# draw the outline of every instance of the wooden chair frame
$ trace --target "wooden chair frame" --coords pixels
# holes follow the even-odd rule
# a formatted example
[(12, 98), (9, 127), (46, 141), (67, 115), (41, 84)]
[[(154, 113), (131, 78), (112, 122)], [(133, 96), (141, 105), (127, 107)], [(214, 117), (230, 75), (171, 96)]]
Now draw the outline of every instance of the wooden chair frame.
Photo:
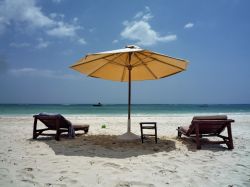
[[(55, 136), (55, 138), (58, 142), (60, 139), (60, 135), (65, 132), (68, 132), (69, 134), (70, 126), (71, 125), (64, 123), (62, 125), (61, 121), (64, 120), (65, 120), (62, 116), (58, 116), (40, 115), (34, 115), (33, 132), (33, 139), (35, 139), (39, 136)], [(89, 125), (77, 125), (75, 129), (73, 124), (73, 127), (75, 131), (80, 130), (84, 130), (85, 133), (87, 133), (89, 129)], [(48, 127), (47, 128), (39, 129), (37, 129), (37, 126), (38, 120)], [(48, 131), (49, 130), (55, 130), (56, 132), (56, 134), (50, 133), (44, 133), (44, 131)], [(46, 122), (50, 121), (50, 125)]]
[[(203, 143), (199, 140), (203, 137), (218, 137), (222, 139), (221, 141), (210, 141), (206, 143), (217, 144), (226, 144), (229, 150), (234, 148), (231, 127), (231, 123), (235, 121), (231, 119), (221, 120), (214, 120), (208, 119), (210, 120), (192, 120), (192, 124), (190, 125), (188, 130), (187, 132), (183, 131), (181, 127), (178, 127), (178, 137), (180, 138), (182, 134), (183, 134), (189, 137), (194, 137), (196, 142), (197, 148), (197, 149), (201, 149), (201, 143)], [(220, 134), (225, 130), (223, 129), (227, 129), (227, 135), (229, 136), (224, 136)], [(211, 132), (208, 131), (212, 130), (211, 131)]]
[[(155, 137), (155, 143), (157, 143), (157, 128), (156, 124), (158, 123), (154, 122), (141, 122), (140, 124), (141, 136), (141, 140), (143, 144), (144, 142), (144, 138), (147, 137), (151, 136)], [(145, 134), (143, 133), (143, 129), (150, 129), (154, 130), (154, 134)]]

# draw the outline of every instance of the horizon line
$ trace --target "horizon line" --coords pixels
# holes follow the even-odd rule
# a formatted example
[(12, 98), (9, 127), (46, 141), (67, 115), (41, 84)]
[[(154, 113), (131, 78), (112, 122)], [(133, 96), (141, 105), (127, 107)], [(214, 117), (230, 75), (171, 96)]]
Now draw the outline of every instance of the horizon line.
[[(250, 103), (134, 103), (132, 104), (131, 102), (131, 105), (250, 105)], [(0, 105), (92, 105), (97, 103), (0, 103)], [(126, 103), (100, 103), (103, 105), (129, 105)]]

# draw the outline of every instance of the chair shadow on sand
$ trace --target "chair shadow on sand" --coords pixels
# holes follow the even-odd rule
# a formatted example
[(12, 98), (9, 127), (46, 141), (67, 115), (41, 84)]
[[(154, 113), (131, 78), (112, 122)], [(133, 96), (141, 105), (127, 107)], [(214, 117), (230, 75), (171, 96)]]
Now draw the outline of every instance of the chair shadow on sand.
[(32, 141), (40, 141), (46, 143), (54, 151), (56, 155), (73, 156), (101, 157), (110, 158), (125, 158), (143, 155), (147, 155), (156, 153), (161, 152), (168, 152), (172, 151), (176, 149), (175, 141), (171, 139), (167, 139), (163, 138), (159, 139), (157, 144), (155, 144), (154, 139), (147, 140), (142, 144), (140, 140), (136, 142), (120, 142), (117, 140), (117, 136), (113, 135), (87, 135), (79, 136), (79, 135), (74, 139), (70, 139), (66, 137), (62, 137), (61, 141), (55, 141), (53, 137), (42, 137), (35, 140), (29, 140)]
[(209, 142), (209, 139), (207, 138), (200, 139), (200, 140), (202, 144), (202, 149), (200, 150), (196, 148), (196, 140), (193, 138), (187, 137), (183, 137), (181, 138), (177, 138), (177, 142), (178, 141), (187, 147), (188, 150), (194, 152), (198, 151), (198, 152), (202, 150), (207, 150), (215, 152), (226, 151), (231, 151), (226, 148), (228, 147), (225, 147), (220, 144), (210, 144), (206, 143)]

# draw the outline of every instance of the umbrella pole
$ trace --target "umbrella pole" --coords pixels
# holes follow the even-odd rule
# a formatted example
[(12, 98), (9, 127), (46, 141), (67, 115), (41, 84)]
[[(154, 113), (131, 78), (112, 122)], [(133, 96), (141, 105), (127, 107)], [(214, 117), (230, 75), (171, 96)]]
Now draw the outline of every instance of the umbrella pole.
[[(129, 78), (128, 83), (128, 121), (127, 132), (119, 136), (118, 137), (119, 140), (124, 141), (137, 141), (141, 138), (135, 134), (131, 132), (131, 121), (130, 117), (131, 111), (131, 75), (132, 67), (133, 66), (129, 65), (127, 66), (128, 70), (128, 80)], [(130, 64), (131, 54), (129, 54), (129, 64)]]
[(128, 124), (127, 131), (128, 133), (131, 132), (131, 120), (130, 116), (131, 110), (131, 72), (132, 68), (130, 67), (128, 67), (129, 78), (128, 85)]

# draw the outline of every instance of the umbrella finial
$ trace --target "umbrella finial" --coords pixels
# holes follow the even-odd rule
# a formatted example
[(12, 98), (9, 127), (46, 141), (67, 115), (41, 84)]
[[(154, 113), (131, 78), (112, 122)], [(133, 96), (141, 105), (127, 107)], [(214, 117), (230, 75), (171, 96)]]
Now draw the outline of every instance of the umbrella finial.
[(140, 47), (135, 45), (128, 45), (126, 46), (125, 47), (125, 48), (136, 49), (140, 49)]

